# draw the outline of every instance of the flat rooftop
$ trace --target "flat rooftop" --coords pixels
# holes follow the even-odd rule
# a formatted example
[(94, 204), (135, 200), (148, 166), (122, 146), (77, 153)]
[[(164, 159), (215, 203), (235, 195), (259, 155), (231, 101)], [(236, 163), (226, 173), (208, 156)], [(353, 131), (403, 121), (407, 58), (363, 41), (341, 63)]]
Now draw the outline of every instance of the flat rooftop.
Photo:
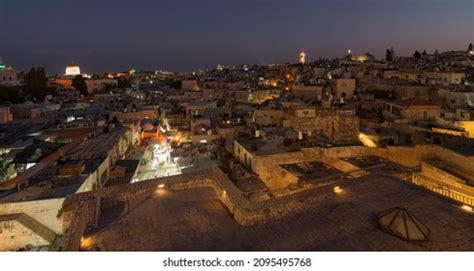
[[(163, 189), (158, 192), (150, 191), (150, 197), (111, 224), (102, 226), (91, 236), (93, 243), (89, 250), (119, 250), (182, 251), (197, 250), (201, 251), (228, 250), (302, 250), (331, 251), (361, 250), (369, 251), (430, 250), (474, 250), (474, 214), (461, 209), (459, 204), (417, 187), (389, 177), (370, 174), (365, 176), (348, 180), (341, 180), (333, 184), (342, 187), (342, 193), (334, 193), (332, 185), (315, 189), (303, 203), (303, 209), (280, 220), (261, 225), (249, 226), (240, 226), (228, 211), (216, 197), (212, 188), (198, 188), (176, 191)], [(430, 240), (422, 242), (408, 242), (381, 231), (374, 220), (378, 213), (397, 206), (407, 209), (431, 230)]]
[(5, 203), (29, 201), (49, 199), (58, 198), (62, 198), (68, 195), (73, 194), (78, 190), (85, 181), (88, 175), (74, 175), (72, 176), (67, 176), (63, 177), (59, 176), (53, 176), (38, 178), (38, 180), (30, 180), (30, 185), (20, 191), (13, 190), (7, 191), (2, 191), (0, 194), (0, 204)]

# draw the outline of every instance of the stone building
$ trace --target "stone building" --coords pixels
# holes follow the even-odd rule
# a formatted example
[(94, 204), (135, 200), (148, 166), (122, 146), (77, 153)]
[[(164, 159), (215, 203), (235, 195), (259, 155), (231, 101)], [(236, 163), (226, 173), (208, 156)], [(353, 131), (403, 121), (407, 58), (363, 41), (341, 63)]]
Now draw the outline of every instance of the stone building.
[(263, 126), (275, 125), (276, 126), (281, 126), (284, 117), (284, 113), (282, 109), (274, 108), (270, 108), (266, 108), (254, 109), (253, 114), (253, 121), (257, 124)]
[(0, 123), (4, 123), (9, 122), (13, 120), (13, 115), (11, 111), (11, 107), (10, 104), (0, 104)]
[(346, 145), (358, 143), (359, 127), (359, 117), (355, 115), (355, 110), (351, 108), (321, 108), (305, 106), (296, 106), (294, 107), (290, 107), (288, 117), (290, 125), (295, 131), (305, 133), (309, 135), (321, 136), (333, 144), (338, 145)]
[(441, 109), (440, 105), (435, 102), (417, 99), (406, 99), (408, 100), (392, 101), (383, 101), (383, 105), (384, 115), (390, 118), (395, 118), (415, 120), (422, 120), (435, 119), (439, 118), (441, 113)]
[(356, 86), (356, 82), (355, 79), (351, 79), (339, 78), (341, 79), (336, 79), (335, 91), (334, 95), (336, 99), (341, 99), (341, 98), (345, 100), (348, 99), (353, 99)]
[(268, 90), (258, 90), (252, 91), (242, 90), (238, 90), (240, 91), (235, 91), (235, 101), (238, 103), (260, 104), (268, 100), (274, 99), (279, 97), (280, 95), (278, 91)]

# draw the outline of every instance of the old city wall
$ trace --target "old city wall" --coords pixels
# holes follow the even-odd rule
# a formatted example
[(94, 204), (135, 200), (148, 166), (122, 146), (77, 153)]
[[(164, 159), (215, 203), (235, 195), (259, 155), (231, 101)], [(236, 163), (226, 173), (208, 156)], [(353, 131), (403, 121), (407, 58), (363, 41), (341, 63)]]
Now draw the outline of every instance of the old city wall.
[(223, 203), (239, 224), (244, 225), (264, 224), (284, 217), (301, 209), (303, 204), (302, 199), (307, 198), (308, 191), (261, 202), (250, 202), (244, 198), (241, 192), (219, 168), (215, 166), (192, 174), (167, 177), (143, 182), (106, 188), (101, 191), (94, 191), (73, 195), (66, 200), (62, 214), (65, 218), (63, 244), (63, 250), (79, 250), (81, 237), (85, 234), (87, 228), (95, 224), (98, 217), (97, 211), (102, 207), (114, 205), (121, 201), (128, 201), (125, 213), (141, 202), (138, 198), (142, 199), (148, 195), (159, 195), (160, 191), (169, 189), (174, 190), (191, 189), (205, 187), (213, 189), (218, 200)]
[[(99, 190), (73, 195), (67, 198), (61, 215), (69, 217), (64, 219), (64, 239), (70, 243), (62, 245), (65, 250), (78, 250), (81, 236), (83, 237), (86, 227), (94, 227), (97, 223), (101, 208), (114, 205), (120, 202), (125, 202), (125, 213), (132, 209), (138, 204), (151, 195), (159, 195), (160, 191), (169, 189), (174, 190), (190, 189), (204, 187), (213, 189), (217, 198), (223, 203), (239, 224), (244, 225), (251, 225), (267, 223), (299, 211), (302, 206), (302, 200), (307, 199), (311, 189), (306, 191), (259, 202), (251, 202), (244, 198), (241, 192), (216, 165), (210, 168), (188, 174), (167, 177), (149, 181), (110, 187)], [(455, 153), (447, 153), (443, 152), (436, 154), (439, 148), (430, 146), (408, 147), (392, 147), (384, 149), (370, 148), (359, 146), (323, 149), (319, 148), (307, 148), (297, 152), (275, 155), (260, 156), (256, 160), (256, 168), (261, 178), (276, 182), (276, 178), (271, 176), (281, 173), (280, 164), (285, 164), (328, 159), (361, 156), (375, 155), (395, 162), (411, 168), (419, 168), (422, 159), (436, 158), (440, 159), (440, 156), (447, 156), (443, 160), (455, 157), (460, 161), (451, 161), (459, 167), (472, 164), (472, 158), (460, 157)], [(81, 208), (77, 206), (88, 206)]]
[(62, 222), (60, 218), (58, 218), (58, 213), (63, 203), (64, 197), (59, 199), (54, 199), (42, 200), (19, 202), (0, 204), (0, 215), (19, 214), (23, 213), (28, 215), (56, 233), (56, 234), (61, 235), (62, 233)]
[(14, 251), (20, 248), (26, 247), (27, 245), (42, 246), (49, 245), (49, 242), (44, 239), (33, 231), (18, 221), (14, 220), (8, 221), (0, 221), (0, 227), (1, 231), (0, 236), (0, 251)]
[[(9, 217), (13, 217), (0, 222), (0, 251), (5, 250), (16, 250), (27, 245), (31, 245), (36, 247), (45, 245), (49, 245), (51, 240), (46, 240), (40, 236), (39, 232), (34, 231), (44, 231), (44, 228), (53, 235), (62, 235), (62, 219), (58, 215), (60, 209), (63, 203), (64, 199), (51, 199), (47, 200), (42, 200), (19, 202), (0, 204), (0, 216)], [(23, 214), (29, 216), (29, 224), (25, 225), (14, 218)]]

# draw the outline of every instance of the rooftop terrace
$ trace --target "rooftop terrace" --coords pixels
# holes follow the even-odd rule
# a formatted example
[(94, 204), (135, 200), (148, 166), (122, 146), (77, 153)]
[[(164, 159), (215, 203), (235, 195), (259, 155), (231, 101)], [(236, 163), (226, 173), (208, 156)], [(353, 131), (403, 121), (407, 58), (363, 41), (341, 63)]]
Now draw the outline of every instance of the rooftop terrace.
[[(147, 199), (111, 224), (100, 229), (92, 235), (93, 245), (87, 249), (98, 250), (281, 250), (474, 250), (474, 215), (460, 208), (459, 204), (393, 178), (371, 174), (355, 179), (341, 180), (333, 184), (341, 187), (336, 194), (332, 186), (321, 187), (312, 191), (305, 200), (301, 200), (304, 207), (281, 219), (261, 225), (247, 226), (240, 226), (217, 198), (213, 190), (208, 188), (196, 188), (176, 191), (165, 189), (160, 192), (152, 191)], [(379, 229), (375, 220), (378, 213), (396, 206), (406, 208), (431, 230), (429, 241), (419, 242), (408, 242), (388, 234)]]

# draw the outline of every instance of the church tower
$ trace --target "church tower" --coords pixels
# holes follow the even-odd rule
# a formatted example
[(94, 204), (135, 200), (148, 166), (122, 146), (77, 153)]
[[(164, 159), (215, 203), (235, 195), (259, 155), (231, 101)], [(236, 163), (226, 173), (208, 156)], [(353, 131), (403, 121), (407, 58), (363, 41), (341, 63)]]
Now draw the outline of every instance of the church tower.
[(305, 60), (306, 55), (303, 49), (302, 49), (299, 55), (299, 62), (303, 65), (304, 65), (306, 61)]

